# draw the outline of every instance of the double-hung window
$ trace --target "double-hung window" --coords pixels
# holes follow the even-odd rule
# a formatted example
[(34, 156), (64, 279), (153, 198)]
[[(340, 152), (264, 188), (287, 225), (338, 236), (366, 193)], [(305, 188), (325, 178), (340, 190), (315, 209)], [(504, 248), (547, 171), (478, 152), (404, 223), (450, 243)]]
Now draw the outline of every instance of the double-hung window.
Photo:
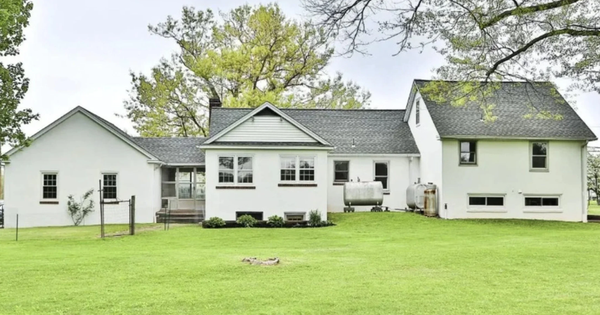
[(223, 156), (219, 157), (219, 170), (218, 183), (244, 184), (249, 184), (253, 183), (253, 158), (250, 156), (239, 156)]
[(537, 142), (531, 142), (530, 148), (531, 158), (531, 170), (542, 170), (540, 171), (548, 170), (548, 142), (541, 142), (535, 141)]
[(103, 199), (117, 199), (117, 174), (103, 174), (103, 184), (102, 189)]
[(311, 182), (315, 181), (315, 157), (289, 156), (282, 156), (280, 160), (280, 181), (285, 182)]
[(49, 200), (54, 200), (58, 199), (58, 177), (57, 173), (42, 173), (42, 199)]
[(348, 182), (349, 180), (349, 161), (334, 161), (334, 182)]
[(374, 177), (375, 181), (379, 181), (382, 183), (384, 191), (388, 191), (389, 189), (389, 161), (378, 161), (374, 162), (374, 171), (375, 175)]
[(475, 165), (477, 162), (477, 142), (475, 141), (460, 141), (460, 164), (463, 165)]

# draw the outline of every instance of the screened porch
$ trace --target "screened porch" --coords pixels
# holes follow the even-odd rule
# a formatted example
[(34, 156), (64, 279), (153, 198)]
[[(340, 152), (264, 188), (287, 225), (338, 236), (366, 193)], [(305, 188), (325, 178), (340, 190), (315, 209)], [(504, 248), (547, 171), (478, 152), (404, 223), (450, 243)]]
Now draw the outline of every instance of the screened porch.
[(205, 167), (201, 166), (189, 167), (190, 166), (180, 167), (163, 166), (161, 173), (161, 179), (162, 183), (161, 188), (161, 210), (185, 210), (204, 211), (205, 207)]

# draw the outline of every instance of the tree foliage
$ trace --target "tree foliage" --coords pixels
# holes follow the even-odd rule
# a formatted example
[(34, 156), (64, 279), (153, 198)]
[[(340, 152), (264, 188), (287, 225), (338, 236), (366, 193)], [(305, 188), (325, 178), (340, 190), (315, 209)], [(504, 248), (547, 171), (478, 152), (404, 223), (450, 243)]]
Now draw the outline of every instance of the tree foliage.
[(360, 108), (368, 105), (370, 94), (354, 83), (344, 81), (341, 74), (330, 77), (324, 72), (334, 53), (332, 45), (332, 37), (320, 28), (286, 18), (276, 4), (254, 7), (246, 5), (221, 14), (217, 19), (211, 10), (197, 11), (191, 7), (184, 7), (180, 21), (169, 16), (165, 22), (149, 26), (151, 33), (173, 41), (180, 47), (169, 59), (163, 58), (149, 75), (131, 73), (132, 87), (130, 99), (125, 102), (125, 108), (137, 131), (144, 136), (182, 136), (207, 135), (208, 98), (218, 98), (226, 107), (255, 107), (267, 101), (282, 107), (313, 108)]
[(600, 180), (600, 156), (592, 154), (593, 153), (588, 153), (587, 172), (588, 190), (594, 191), (598, 197), (599, 188), (597, 185), (597, 181)]
[[(304, 0), (305, 6), (309, 12), (318, 17), (319, 25), (347, 43), (347, 53), (366, 52), (366, 45), (378, 40), (395, 40), (398, 44), (397, 54), (414, 49), (432, 48), (445, 58), (445, 64), (435, 70), (438, 79), (463, 81), (456, 95), (460, 98), (474, 96), (481, 98), (498, 88), (497, 82), (504, 80), (533, 82), (550, 80), (554, 78), (567, 78), (573, 80), (572, 88), (587, 91), (600, 91), (600, 1), (590, 0), (407, 0), (394, 2), (382, 0)], [(546, 114), (544, 118), (557, 118)]]
[[(28, 140), (25, 134), (21, 129), (22, 125), (30, 123), (33, 120), (38, 119), (38, 115), (33, 113), (31, 109), (19, 109), (18, 106), (28, 89), (29, 81), (24, 74), (24, 70), (21, 63), (10, 64), (0, 61), (0, 146), (4, 144), (8, 144), (12, 146), (19, 146), (28, 145)], [(33, 7), (32, 3), (26, 0), (0, 0), (0, 57), (15, 56), (19, 53), (18, 47), (24, 40), (23, 29), (28, 25), (31, 11)], [(1, 158), (5, 160), (6, 156), (0, 154)]]

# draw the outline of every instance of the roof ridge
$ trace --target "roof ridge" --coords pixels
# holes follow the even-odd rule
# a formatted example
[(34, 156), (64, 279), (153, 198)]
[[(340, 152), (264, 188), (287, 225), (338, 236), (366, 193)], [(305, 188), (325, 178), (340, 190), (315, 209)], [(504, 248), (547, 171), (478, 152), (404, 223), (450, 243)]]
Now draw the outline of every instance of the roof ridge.
[(208, 137), (166, 137), (168, 136), (162, 137), (154, 137), (136, 136), (132, 136), (132, 138), (139, 139), (189, 139), (205, 139)]
[[(377, 108), (373, 109), (367, 108), (369, 109), (334, 109), (302, 108), (277, 108), (283, 111), (285, 111), (293, 110), (294, 111), (331, 111), (346, 112), (350, 111), (354, 112), (358, 111), (362, 112), (385, 111), (404, 111), (407, 109), (379, 109)], [(256, 109), (254, 108), (225, 107), (220, 107), (218, 108), (213, 108), (214, 111), (214, 109), (221, 110), (252, 110)]]

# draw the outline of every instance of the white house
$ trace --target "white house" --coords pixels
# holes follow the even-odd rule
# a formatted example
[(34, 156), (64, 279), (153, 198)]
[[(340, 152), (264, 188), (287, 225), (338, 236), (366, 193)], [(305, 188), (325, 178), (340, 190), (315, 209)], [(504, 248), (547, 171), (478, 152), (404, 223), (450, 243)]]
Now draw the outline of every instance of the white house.
[[(492, 100), (497, 121), (488, 124), (482, 120), (479, 106), (460, 108), (434, 102), (422, 89), (427, 82), (416, 79), (405, 110), (359, 110), (281, 109), (267, 103), (253, 109), (211, 107), (210, 138), (149, 138), (131, 137), (107, 121), (80, 107), (74, 109), (35, 135), (30, 147), (11, 150), (6, 168), (5, 214), (7, 227), (13, 226), (18, 213), (21, 226), (70, 225), (71, 221), (66, 212), (67, 195), (73, 194), (77, 197), (89, 189), (97, 189), (100, 180), (106, 200), (125, 199), (136, 194), (137, 222), (156, 222), (167, 208), (182, 218), (192, 222), (215, 216), (229, 221), (247, 213), (263, 220), (274, 214), (292, 220), (306, 219), (309, 211), (317, 209), (325, 220), (328, 213), (343, 210), (343, 182), (380, 180), (384, 187), (384, 205), (392, 209), (406, 209), (406, 187), (417, 182), (436, 184), (440, 217), (448, 219), (467, 218), (511, 218), (578, 221), (587, 221), (586, 146), (595, 136), (569, 105), (547, 84), (503, 83)], [(126, 222), (125, 207), (107, 205), (110, 222)], [(560, 114), (562, 119), (525, 118), (533, 109)], [(83, 223), (98, 224), (100, 215), (96, 211)], [(356, 207), (364, 211), (371, 207)], [(93, 197), (98, 202), (99, 192)]]

